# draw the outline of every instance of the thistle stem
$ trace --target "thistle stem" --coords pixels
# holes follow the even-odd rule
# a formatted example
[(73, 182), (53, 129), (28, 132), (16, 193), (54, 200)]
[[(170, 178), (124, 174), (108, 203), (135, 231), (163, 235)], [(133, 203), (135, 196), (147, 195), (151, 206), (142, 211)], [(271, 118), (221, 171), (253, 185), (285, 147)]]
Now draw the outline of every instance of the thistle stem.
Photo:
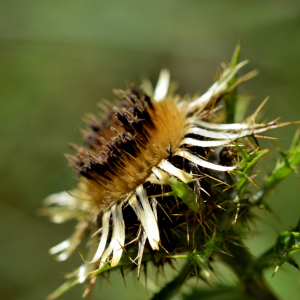
[(256, 262), (255, 258), (251, 255), (247, 249), (243, 247), (234, 245), (232, 244), (228, 244), (227, 247), (230, 252), (233, 256), (222, 255), (222, 259), (227, 265), (231, 267), (238, 277), (244, 286), (244, 293), (254, 299), (261, 300), (266, 300), (264, 299), (273, 300), (279, 300), (272, 292), (264, 281), (262, 275), (260, 271), (255, 269)]
[(191, 274), (194, 270), (194, 266), (190, 263), (189, 262), (184, 265), (184, 266), (180, 272), (177, 277), (176, 277), (170, 282), (162, 289), (156, 294), (155, 294), (151, 300), (170, 300), (177, 294), (179, 290), (185, 282), (190, 276)]

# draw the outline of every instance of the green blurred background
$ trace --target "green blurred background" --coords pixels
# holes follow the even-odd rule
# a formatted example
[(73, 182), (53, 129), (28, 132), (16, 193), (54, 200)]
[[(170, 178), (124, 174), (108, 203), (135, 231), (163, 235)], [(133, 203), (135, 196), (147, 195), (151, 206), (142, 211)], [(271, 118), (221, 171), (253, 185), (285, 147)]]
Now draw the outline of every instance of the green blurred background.
[[(281, 116), (283, 121), (300, 120), (300, 5), (299, 0), (231, 1), (162, 0), (142, 1), (59, 0), (45, 1), (0, 0), (0, 100), (1, 145), (0, 149), (1, 177), (0, 218), (0, 289), (1, 299), (35, 300), (42, 299), (62, 283), (62, 274), (73, 269), (80, 261), (79, 255), (74, 255), (70, 262), (60, 263), (54, 261), (48, 254), (48, 249), (70, 235), (74, 224), (56, 225), (35, 214), (44, 196), (67, 189), (76, 181), (62, 154), (68, 152), (67, 142), (81, 142), (75, 128), (84, 126), (81, 118), (86, 111), (97, 111), (96, 103), (102, 98), (113, 99), (112, 88), (125, 88), (125, 79), (138, 83), (140, 75), (147, 73), (154, 82), (161, 68), (166, 67), (170, 69), (172, 76), (180, 85), (179, 92), (183, 94), (187, 93), (204, 92), (213, 81), (213, 75), (220, 62), (230, 57), (239, 37), (243, 36), (242, 59), (249, 58), (251, 62), (243, 72), (258, 68), (261, 75), (243, 85), (240, 91), (257, 96), (252, 102), (248, 112), (253, 111), (267, 95), (272, 96), (264, 111), (268, 120)], [(269, 198), (269, 203), (281, 220), (258, 213), (263, 221), (256, 224), (261, 234), (247, 242), (256, 256), (275, 242), (276, 232), (295, 225), (300, 215), (299, 178), (291, 174), (275, 195)], [(147, 299), (150, 295), (142, 285), (137, 290), (135, 274), (128, 276), (126, 289), (119, 274), (111, 275), (111, 286), (107, 293), (105, 281), (97, 285), (92, 299)], [(272, 270), (266, 273), (269, 283), (281, 299), (300, 299), (300, 272), (286, 265), (271, 279)], [(272, 131), (272, 135), (281, 139), (276, 143), (281, 147), (288, 147), (296, 129), (296, 125)], [(82, 285), (65, 295), (60, 299), (80, 299), (82, 289)], [(277, 154), (274, 150), (272, 161), (276, 161)]]

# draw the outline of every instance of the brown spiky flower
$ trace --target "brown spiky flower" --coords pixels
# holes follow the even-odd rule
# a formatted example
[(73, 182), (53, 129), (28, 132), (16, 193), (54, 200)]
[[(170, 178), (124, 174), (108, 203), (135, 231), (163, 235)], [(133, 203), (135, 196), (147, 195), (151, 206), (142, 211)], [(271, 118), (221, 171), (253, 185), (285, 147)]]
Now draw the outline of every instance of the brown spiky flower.
[[(231, 173), (238, 168), (238, 149), (255, 150), (247, 138), (275, 125), (276, 123), (256, 124), (254, 120), (256, 113), (242, 123), (221, 124), (212, 121), (218, 119), (217, 110), (220, 101), (240, 83), (254, 76), (252, 72), (234, 81), (238, 70), (248, 62), (244, 61), (234, 66), (223, 67), (218, 79), (202, 96), (190, 98), (175, 95), (168, 71), (163, 69), (153, 92), (149, 81), (143, 80), (141, 88), (130, 84), (126, 91), (119, 90), (115, 91), (120, 101), (115, 105), (105, 101), (100, 104), (104, 112), (101, 118), (91, 115), (86, 116), (87, 130), (81, 132), (86, 146), (70, 145), (77, 154), (67, 157), (70, 165), (79, 178), (78, 186), (72, 190), (51, 195), (44, 201), (47, 206), (44, 210), (54, 222), (60, 223), (73, 219), (79, 221), (71, 237), (49, 250), (60, 261), (65, 261), (86, 237), (88, 241), (89, 252), (84, 258), (84, 263), (70, 275), (72, 281), (55, 292), (49, 299), (54, 299), (72, 285), (89, 281), (93, 284), (98, 274), (110, 268), (123, 265), (122, 257), (132, 260), (130, 268), (137, 266), (139, 275), (141, 265), (150, 260), (159, 265), (171, 260), (163, 256), (156, 258), (155, 253), (178, 253), (179, 247), (185, 251), (192, 251), (196, 245), (205, 244), (206, 229), (215, 225), (223, 200), (233, 199), (237, 195), (228, 194), (231, 186), (235, 184), (234, 177)], [(226, 192), (228, 196), (216, 201), (216, 197)], [(189, 242), (191, 232), (193, 242)]]

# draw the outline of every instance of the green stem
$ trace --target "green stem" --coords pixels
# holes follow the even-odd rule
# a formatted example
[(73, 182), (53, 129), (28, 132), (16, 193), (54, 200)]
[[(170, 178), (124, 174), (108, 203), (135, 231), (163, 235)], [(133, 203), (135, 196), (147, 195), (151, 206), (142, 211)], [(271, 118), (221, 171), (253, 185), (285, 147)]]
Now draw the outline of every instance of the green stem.
[(162, 289), (156, 294), (155, 294), (151, 300), (170, 300), (177, 294), (179, 290), (194, 270), (194, 266), (190, 263), (186, 263), (177, 277), (176, 277), (170, 282)]
[(227, 245), (228, 249), (233, 256), (222, 255), (222, 259), (228, 266), (232, 268), (244, 286), (244, 293), (248, 296), (254, 299), (261, 300), (266, 300), (264, 299), (272, 300), (276, 300), (278, 299), (272, 292), (264, 281), (262, 275), (260, 271), (252, 267), (256, 265), (256, 259), (250, 254), (246, 248), (239, 246), (234, 245), (230, 243)]

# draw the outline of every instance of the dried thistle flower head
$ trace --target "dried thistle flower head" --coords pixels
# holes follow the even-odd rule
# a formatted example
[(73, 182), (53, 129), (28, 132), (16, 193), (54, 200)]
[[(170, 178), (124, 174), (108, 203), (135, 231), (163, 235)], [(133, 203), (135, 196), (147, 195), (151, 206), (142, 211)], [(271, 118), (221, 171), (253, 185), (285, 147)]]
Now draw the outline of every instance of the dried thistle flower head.
[[(237, 73), (248, 61), (224, 66), (219, 78), (201, 97), (181, 97), (176, 95), (167, 70), (161, 71), (156, 87), (153, 92), (149, 80), (143, 80), (140, 88), (130, 83), (126, 91), (114, 90), (120, 101), (116, 106), (107, 101), (99, 104), (104, 112), (100, 118), (92, 114), (86, 116), (87, 130), (80, 131), (86, 146), (70, 145), (76, 154), (67, 156), (70, 165), (79, 178), (78, 186), (72, 190), (54, 194), (45, 199), (44, 213), (50, 216), (53, 222), (60, 223), (73, 219), (78, 221), (73, 236), (49, 250), (60, 261), (64, 261), (73, 253), (84, 239), (88, 239), (88, 254), (82, 265), (68, 277), (72, 278), (51, 295), (48, 299), (54, 299), (77, 283), (90, 282), (84, 294), (89, 293), (98, 275), (116, 267), (137, 268), (139, 277), (141, 266), (151, 261), (158, 266), (169, 263), (181, 253), (187, 253), (186, 259), (196, 260), (204, 279), (209, 280), (209, 261), (199, 262), (199, 247), (206, 245), (206, 250), (225, 252), (216, 246), (216, 236), (226, 239), (225, 235), (230, 231), (237, 218), (241, 200), (247, 184), (251, 180), (251, 172), (255, 164), (268, 150), (257, 150), (256, 139), (259, 132), (282, 125), (275, 122), (259, 124), (255, 123), (257, 111), (242, 123), (220, 123), (213, 120), (221, 119), (224, 115), (219, 108), (222, 100), (236, 92), (237, 85), (254, 76), (255, 71), (237, 79)], [(238, 162), (243, 158), (248, 160), (246, 165)], [(243, 173), (242, 180), (236, 178)]]

